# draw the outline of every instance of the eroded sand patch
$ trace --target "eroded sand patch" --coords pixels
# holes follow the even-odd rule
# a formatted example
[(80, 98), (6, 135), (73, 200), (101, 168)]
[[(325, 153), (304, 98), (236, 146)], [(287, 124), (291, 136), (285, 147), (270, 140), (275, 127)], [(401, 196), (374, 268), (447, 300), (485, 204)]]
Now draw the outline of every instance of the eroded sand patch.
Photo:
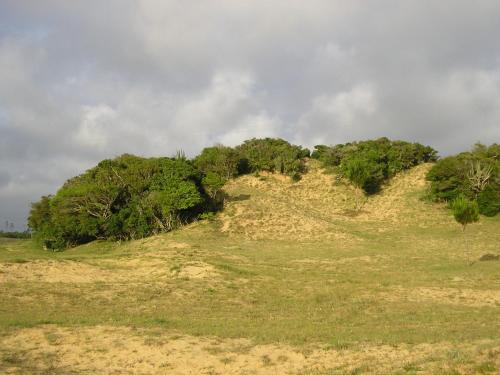
[[(449, 343), (410, 345), (402, 344), (395, 346), (384, 345), (376, 346), (365, 345), (354, 349), (326, 349), (319, 346), (303, 349), (281, 344), (256, 345), (247, 339), (224, 339), (212, 337), (195, 337), (159, 331), (100, 326), (79, 328), (61, 328), (54, 325), (34, 328), (17, 329), (4, 336), (0, 341), (0, 354), (9, 360), (0, 362), (0, 370), (7, 374), (23, 374), (30, 368), (35, 374), (49, 371), (53, 374), (73, 373), (128, 374), (319, 374), (334, 373), (347, 374), (360, 369), (369, 374), (386, 374), (414, 363), (423, 373), (435, 373), (436, 360), (447, 358), (452, 350), (458, 350), (478, 361), (486, 358), (500, 365), (500, 346), (491, 340), (455, 346)], [(467, 373), (470, 363), (463, 365), (463, 373)]]
[(99, 265), (95, 265), (81, 262), (62, 260), (58, 261), (50, 260), (37, 261), (22, 263), (0, 263), (0, 282), (33, 282), (56, 283), (94, 283), (98, 282), (109, 283), (137, 283), (160, 282), (179, 277), (191, 279), (199, 279), (214, 278), (220, 275), (213, 266), (201, 261), (194, 262), (173, 254), (163, 253), (139, 257), (135, 257), (109, 260), (103, 259), (99, 261)]

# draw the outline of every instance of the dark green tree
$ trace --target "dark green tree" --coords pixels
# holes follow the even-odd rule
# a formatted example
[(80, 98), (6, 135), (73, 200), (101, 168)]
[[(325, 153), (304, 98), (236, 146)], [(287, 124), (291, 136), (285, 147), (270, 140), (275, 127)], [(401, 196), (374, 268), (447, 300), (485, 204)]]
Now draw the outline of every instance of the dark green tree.
[(430, 182), (430, 190), (429, 195), (431, 199), (438, 201), (451, 202), (460, 196), (464, 196), (470, 200), (477, 200), (480, 213), (489, 216), (493, 216), (500, 212), (500, 145), (494, 144), (489, 147), (481, 144), (476, 144), (472, 150), (468, 152), (463, 152), (457, 155), (447, 157), (439, 160), (427, 174), (427, 178)]
[(191, 162), (184, 158), (142, 158), (131, 155), (124, 155), (112, 160), (105, 160), (82, 174), (67, 181), (54, 197), (43, 197), (40, 202), (33, 204), (28, 225), (47, 248), (59, 249), (91, 241), (95, 239), (114, 239), (121, 240), (137, 238), (172, 229), (195, 218), (206, 209), (213, 206), (210, 196), (203, 188), (202, 179), (203, 175)]
[(206, 174), (211, 173), (216, 174), (225, 180), (235, 177), (239, 174), (241, 167), (241, 159), (239, 153), (232, 148), (221, 145), (217, 145), (212, 147), (204, 148), (200, 154), (193, 160), (196, 167)]

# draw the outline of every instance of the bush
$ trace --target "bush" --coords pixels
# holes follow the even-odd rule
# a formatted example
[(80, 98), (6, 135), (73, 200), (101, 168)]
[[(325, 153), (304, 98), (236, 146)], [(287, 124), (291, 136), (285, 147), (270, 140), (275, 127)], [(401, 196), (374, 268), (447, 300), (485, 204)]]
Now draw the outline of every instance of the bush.
[(320, 160), (325, 167), (337, 167), (342, 176), (347, 178), (354, 184), (370, 194), (377, 192), (385, 181), (399, 172), (425, 162), (435, 161), (437, 157), (437, 152), (429, 146), (424, 146), (418, 143), (412, 143), (401, 141), (392, 141), (386, 138), (349, 143), (332, 146), (316, 145), (311, 157)]
[(374, 193), (378, 191), (381, 184), (385, 177), (384, 169), (382, 164), (378, 163), (367, 155), (352, 155), (343, 160), (340, 169), (343, 175), (347, 178), (356, 186), (363, 189), (366, 193)]
[(465, 230), (467, 224), (479, 221), (479, 208), (477, 202), (469, 200), (463, 196), (460, 196), (452, 202), (451, 206), (455, 220), (462, 225), (462, 229)]
[(500, 184), (496, 183), (490, 183), (478, 196), (477, 201), (479, 208), (479, 212), (484, 215), (492, 217), (496, 215), (500, 210)]
[(293, 145), (282, 139), (267, 138), (263, 139), (254, 139), (245, 141), (242, 145), (235, 148), (242, 160), (240, 166), (247, 166), (246, 170), (242, 169), (241, 173), (246, 173), (262, 171), (276, 172), (292, 176), (297, 173), (303, 173), (305, 170), (304, 158), (309, 157), (309, 150), (303, 148), (299, 146)]
[(238, 153), (233, 148), (220, 145), (212, 147), (204, 148), (200, 154), (193, 160), (196, 167), (206, 174), (209, 173), (215, 174), (226, 180), (235, 177), (239, 174), (240, 170), (245, 168)]
[(309, 151), (280, 139), (251, 139), (236, 148), (219, 145), (205, 148), (192, 162), (179, 150), (174, 158), (143, 158), (126, 154), (111, 160), (104, 160), (84, 173), (68, 180), (54, 196), (43, 196), (39, 202), (33, 203), (28, 222), (36, 240), (40, 241), (47, 249), (57, 250), (99, 239), (125, 240), (143, 237), (163, 231), (168, 231), (188, 221), (203, 217), (223, 207), (224, 197), (222, 189), (227, 180), (243, 173), (267, 171), (289, 174), (296, 181), (305, 168), (303, 159), (309, 155)]
[(496, 143), (488, 147), (481, 144), (476, 144), (474, 148), (469, 152), (465, 152), (439, 160), (427, 174), (427, 180), (431, 182), (429, 195), (432, 200), (437, 201), (451, 202), (461, 196), (471, 200), (477, 200), (480, 213), (489, 216), (493, 216), (500, 212), (500, 147)]
[(33, 204), (28, 222), (37, 239), (50, 249), (59, 249), (99, 239), (128, 239), (139, 238), (163, 231), (171, 230), (180, 224), (194, 219), (211, 204), (211, 198), (204, 189), (202, 183), (202, 174), (187, 160), (180, 158), (142, 158), (130, 155), (124, 155), (112, 160), (105, 160), (81, 175), (68, 180), (53, 197), (44, 197), (38, 202)]

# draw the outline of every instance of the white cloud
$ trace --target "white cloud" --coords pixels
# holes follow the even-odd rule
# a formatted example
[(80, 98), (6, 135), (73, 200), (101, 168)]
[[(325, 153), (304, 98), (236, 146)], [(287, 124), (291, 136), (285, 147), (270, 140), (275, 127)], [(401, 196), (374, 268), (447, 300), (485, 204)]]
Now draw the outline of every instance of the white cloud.
[(356, 133), (365, 128), (377, 109), (376, 98), (372, 88), (367, 84), (353, 86), (350, 90), (330, 95), (322, 95), (313, 99), (310, 109), (299, 119), (297, 128), (298, 132), (297, 137), (300, 142), (309, 146), (313, 146), (316, 144), (332, 144), (344, 142), (349, 139), (350, 135)]
[[(172, 0), (121, 0), (73, 2), (54, 0), (40, 2), (25, 0), (2, 0), (0, 7), (0, 177), (2, 187), (9, 186), (10, 195), (0, 195), (0, 220), (26, 216), (26, 199), (53, 191), (66, 179), (103, 159), (127, 152), (145, 155), (171, 155), (179, 148), (194, 156), (203, 147), (218, 142), (234, 144), (251, 137), (278, 136), (309, 145), (385, 136), (429, 143), (444, 153), (458, 152), (478, 140), (486, 143), (499, 142), (500, 61), (499, 57), (500, 3), (496, 0), (423, 2), (419, 0), (404, 1), (278, 0), (187, 2)], [(16, 194), (26, 187), (31, 187), (30, 193)]]

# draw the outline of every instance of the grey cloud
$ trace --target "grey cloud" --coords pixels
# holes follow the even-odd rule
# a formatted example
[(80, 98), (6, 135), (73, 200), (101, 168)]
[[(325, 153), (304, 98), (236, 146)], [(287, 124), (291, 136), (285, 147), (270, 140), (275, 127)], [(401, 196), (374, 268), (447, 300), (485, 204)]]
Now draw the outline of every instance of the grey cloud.
[(2, 188), (7, 185), (10, 181), (11, 178), (8, 172), (4, 170), (2, 171), (0, 171), (0, 188)]
[(445, 154), (463, 150), (475, 141), (500, 142), (500, 18), (500, 3), (494, 0), (466, 1), (362, 1), (301, 0), (184, 2), (173, 0), (45, 1), (5, 0), (0, 3), (0, 195), (0, 220), (14, 220), (21, 227), (31, 202), (43, 194), (53, 193), (64, 180), (94, 165), (98, 160), (127, 152), (148, 155), (171, 155), (180, 148), (192, 156), (205, 146), (218, 142), (235, 144), (253, 136), (281, 136), (307, 146), (384, 136), (429, 143)]

